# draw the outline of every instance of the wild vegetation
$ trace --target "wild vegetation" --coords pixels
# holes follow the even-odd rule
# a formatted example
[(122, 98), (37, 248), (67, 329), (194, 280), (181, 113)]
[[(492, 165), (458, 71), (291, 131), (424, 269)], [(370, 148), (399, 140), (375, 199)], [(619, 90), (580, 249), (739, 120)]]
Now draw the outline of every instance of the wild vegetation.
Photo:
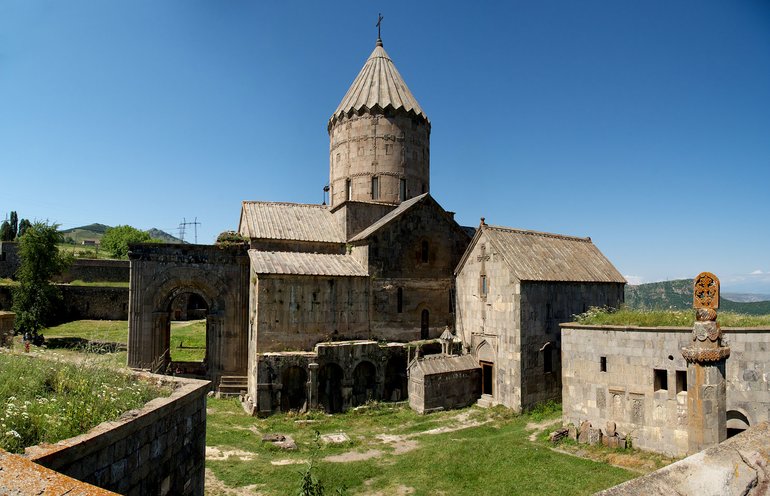
[(0, 353), (0, 427), (0, 447), (13, 453), (22, 453), (26, 447), (44, 442), (51, 443), (83, 433), (102, 422), (116, 419), (124, 412), (141, 406), (151, 399), (169, 392), (158, 388), (126, 374), (118, 373), (112, 368), (91, 364), (86, 361), (75, 363), (23, 356), (10, 353)]
[[(575, 316), (575, 321), (580, 324), (593, 325), (611, 325), (653, 327), (674, 327), (678, 326), (691, 327), (695, 320), (694, 310), (640, 310), (623, 307), (618, 310), (593, 307), (584, 313)], [(719, 311), (718, 316), (718, 321), (722, 327), (761, 327), (770, 326), (770, 315), (749, 315), (723, 311)]]
[[(683, 279), (635, 285), (627, 285), (625, 289), (625, 301), (627, 306), (632, 309), (645, 310), (687, 310), (692, 307), (693, 279)], [(720, 310), (725, 311), (751, 315), (765, 315), (770, 314), (770, 301), (741, 302), (733, 301), (722, 294)]]

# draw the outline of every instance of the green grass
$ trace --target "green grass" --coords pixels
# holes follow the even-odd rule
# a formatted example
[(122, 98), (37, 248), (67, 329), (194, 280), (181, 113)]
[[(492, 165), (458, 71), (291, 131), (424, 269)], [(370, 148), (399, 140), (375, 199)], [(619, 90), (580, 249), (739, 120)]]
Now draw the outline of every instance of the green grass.
[(0, 353), (0, 360), (0, 427), (0, 448), (16, 453), (22, 453), (25, 447), (45, 442), (52, 443), (86, 432), (103, 421), (116, 419), (124, 412), (141, 406), (152, 398), (168, 394), (170, 390), (160, 389), (126, 374), (118, 373), (113, 369), (82, 360), (77, 363), (49, 360), (39, 356), (22, 356), (11, 353)]
[(83, 286), (106, 287), (120, 287), (129, 288), (129, 282), (127, 281), (116, 282), (102, 281), (91, 281), (73, 280), (67, 284), (74, 286)]
[(8, 286), (9, 285), (18, 285), (18, 282), (13, 280), (9, 278), (0, 278), (0, 285)]
[[(663, 327), (680, 326), (691, 327), (695, 320), (694, 310), (632, 310), (625, 307), (615, 311), (599, 308), (591, 308), (587, 312), (575, 316), (576, 323), (588, 325), (617, 325), (651, 327)], [(718, 321), (722, 327), (757, 327), (770, 326), (770, 315), (749, 315), (730, 312), (718, 312)]]
[(171, 328), (171, 340), (170, 351), (172, 360), (177, 361), (203, 361), (205, 356), (206, 336), (206, 320), (199, 320), (197, 321), (173, 322)]
[[(534, 418), (530, 415), (517, 415), (502, 407), (485, 410), (474, 407), (463, 410), (420, 416), (406, 407), (375, 403), (371, 408), (334, 415), (316, 413), (275, 415), (261, 420), (244, 414), (237, 401), (210, 399), (207, 420), (207, 445), (222, 450), (239, 450), (253, 453), (253, 459), (246, 461), (232, 455), (227, 461), (208, 460), (207, 467), (228, 486), (235, 487), (256, 484), (259, 493), (279, 495), (296, 493), (308, 459), (313, 456), (315, 431), (326, 433), (345, 432), (352, 440), (342, 445), (321, 444), (314, 463), (314, 473), (323, 483), (329, 495), (337, 488), (346, 487), (349, 494), (378, 492), (391, 495), (401, 485), (414, 489), (413, 495), (444, 494), (460, 495), (503, 494), (562, 495), (589, 494), (629, 479), (637, 475), (616, 467), (556, 452), (541, 442), (530, 442), (525, 426)], [(283, 451), (260, 441), (264, 433), (280, 433), (292, 436), (299, 447), (294, 451)], [(376, 439), (377, 434), (406, 435), (418, 445), (407, 453), (394, 454), (393, 445)], [(365, 452), (374, 449), (381, 451), (381, 456), (362, 461), (336, 463), (323, 460), (328, 456), (352, 451)], [(484, 424), (439, 434), (424, 434), (429, 428), (461, 426), (462, 418)], [(540, 419), (559, 418), (559, 409), (548, 406), (540, 410)], [(270, 461), (287, 459), (301, 463), (288, 465), (272, 465)]]

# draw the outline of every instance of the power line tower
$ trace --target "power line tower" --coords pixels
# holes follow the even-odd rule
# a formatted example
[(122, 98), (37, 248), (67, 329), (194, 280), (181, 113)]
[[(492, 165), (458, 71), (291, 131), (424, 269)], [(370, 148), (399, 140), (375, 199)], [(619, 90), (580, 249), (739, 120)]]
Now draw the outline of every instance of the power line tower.
[(187, 225), (192, 225), (194, 228), (194, 236), (195, 244), (197, 244), (197, 226), (201, 224), (201, 223), (197, 221), (197, 215), (193, 222), (187, 222), (185, 217), (179, 225), (179, 235), (180, 238), (183, 243)]

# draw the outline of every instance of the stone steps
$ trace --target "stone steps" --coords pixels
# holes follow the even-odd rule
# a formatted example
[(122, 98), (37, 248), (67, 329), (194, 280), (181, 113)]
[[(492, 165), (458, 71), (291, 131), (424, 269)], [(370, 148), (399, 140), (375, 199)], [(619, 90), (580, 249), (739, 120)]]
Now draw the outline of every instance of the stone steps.
[(217, 389), (217, 397), (238, 396), (242, 393), (247, 391), (248, 387), (248, 381), (247, 376), (222, 376), (220, 379), (219, 385)]
[(490, 395), (486, 394), (482, 394), (480, 398), (478, 399), (476, 405), (482, 408), (489, 408), (495, 405), (494, 398)]

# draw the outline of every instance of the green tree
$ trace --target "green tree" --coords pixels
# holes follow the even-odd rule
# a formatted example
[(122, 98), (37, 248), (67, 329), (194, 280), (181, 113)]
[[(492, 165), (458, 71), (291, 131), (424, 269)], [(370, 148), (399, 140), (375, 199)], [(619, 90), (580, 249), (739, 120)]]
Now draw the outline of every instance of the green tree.
[(14, 237), (12, 229), (10, 223), (6, 220), (0, 224), (0, 241), (13, 241)]
[(153, 240), (148, 233), (127, 225), (119, 225), (106, 230), (104, 235), (101, 240), (101, 247), (114, 257), (119, 258), (127, 258), (128, 252), (128, 245), (131, 243), (152, 242)]
[(32, 224), (31, 223), (28, 219), (21, 219), (19, 223), (17, 235), (17, 238), (20, 238), (28, 228), (30, 228)]
[(13, 237), (13, 239), (16, 239), (18, 232), (18, 216), (16, 211), (11, 211), (10, 214), (10, 226), (12, 231)]
[(20, 265), (15, 277), (19, 283), (13, 290), (13, 301), (12, 310), (16, 313), (15, 322), (16, 331), (29, 332), (36, 336), (39, 330), (51, 323), (58, 305), (61, 300), (60, 289), (49, 282), (54, 275), (59, 274), (69, 266), (71, 258), (59, 252), (57, 245), (61, 240), (61, 235), (58, 231), (58, 225), (38, 221), (28, 227), (19, 239), (19, 249)]

